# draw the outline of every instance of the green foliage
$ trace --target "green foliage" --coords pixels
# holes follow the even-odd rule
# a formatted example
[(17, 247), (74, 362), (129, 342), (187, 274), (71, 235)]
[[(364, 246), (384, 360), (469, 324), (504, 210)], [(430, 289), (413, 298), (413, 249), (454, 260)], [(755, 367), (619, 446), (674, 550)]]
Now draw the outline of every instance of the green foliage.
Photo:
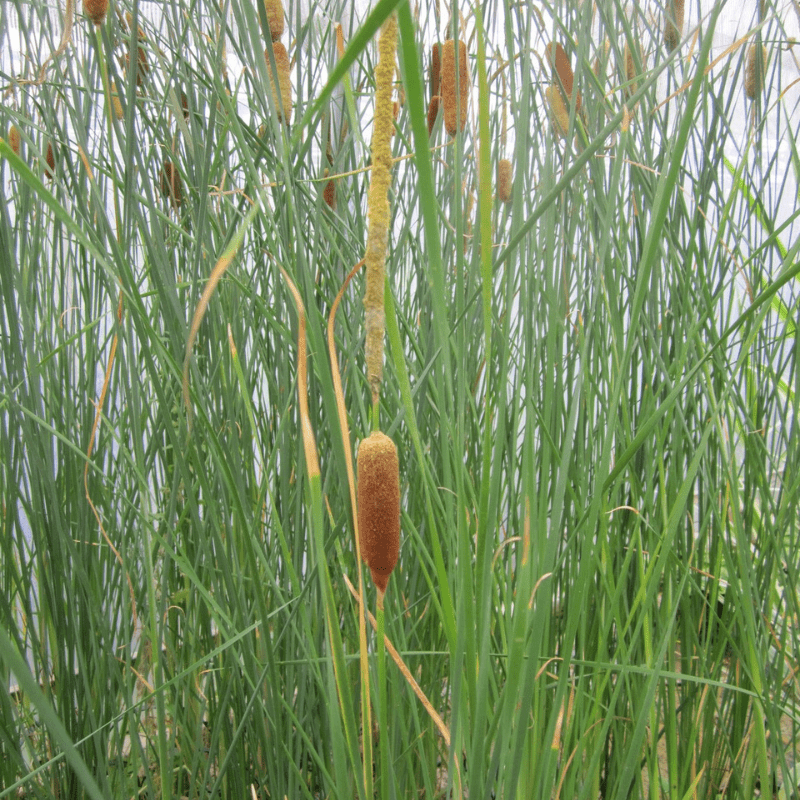
[[(0, 433), (0, 679), (13, 691), (0, 693), (0, 797), (239, 798), (468, 797), (479, 798), (791, 797), (799, 735), (800, 576), (798, 391), (797, 90), (784, 62), (789, 20), (777, 9), (738, 24), (768, 48), (765, 90), (750, 102), (743, 89), (746, 42), (726, 53), (717, 46), (722, 5), (700, 20), (688, 8), (682, 44), (671, 53), (663, 43), (663, 13), (620, 3), (486, 4), (440, 20), (436, 3), (414, 7), (383, 0), (347, 36), (339, 61), (332, 19), (347, 23), (352, 4), (319, 3), (308, 21), (295, 1), (284, 4), (295, 106), (290, 127), (279, 121), (265, 61), (267, 19), (260, 4), (167, 3), (115, 6), (98, 29), (78, 12), (68, 48), (40, 69), (62, 36), (62, 19), (46, 4), (0, 6), (0, 44), (22, 49), (22, 75), (4, 72), (0, 131), (21, 130), (21, 153), (0, 145)], [(405, 96), (394, 130), (381, 427), (398, 446), (402, 497), (402, 550), (377, 621), (449, 731), (449, 745), (368, 623), (371, 715), (361, 707), (358, 608), (345, 579), (358, 586), (347, 466), (325, 333), (328, 312), (347, 273), (364, 255), (377, 30), (396, 8), (399, 26), (399, 72)], [(431, 44), (447, 32), (468, 42), (472, 88), (468, 129), (450, 141), (440, 119), (428, 140), (426, 77)], [(373, 428), (364, 362), (363, 274), (344, 295), (334, 328), (353, 447)], [(569, 136), (554, 133), (544, 94), (552, 79), (543, 46), (554, 39), (566, 48), (582, 103), (571, 102)], [(279, 268), (296, 284), (306, 315), (309, 414), (322, 474), (308, 469), (298, 409), (298, 309)], [(493, 181), (500, 158), (513, 161), (513, 201), (497, 203)], [(187, 355), (192, 320), (213, 270), (219, 279)], [(165, 159), (181, 178), (182, 195), (161, 192)], [(639, 74), (630, 82), (620, 67), (627, 41)], [(336, 208), (323, 201), (327, 169), (336, 182)], [(111, 82), (118, 89), (124, 116), (113, 113)], [(53, 145), (53, 178), (44, 172), (48, 142)], [(185, 360), (192, 422), (182, 394)]]

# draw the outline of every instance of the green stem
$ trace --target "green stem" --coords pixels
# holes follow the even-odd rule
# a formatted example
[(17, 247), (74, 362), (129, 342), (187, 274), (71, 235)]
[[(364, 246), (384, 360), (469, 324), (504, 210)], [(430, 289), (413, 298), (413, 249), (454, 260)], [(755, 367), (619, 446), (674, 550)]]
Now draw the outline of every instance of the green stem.
[(381, 768), (380, 769), (380, 797), (384, 800), (389, 800), (390, 772), (390, 763), (388, 741), (388, 702), (386, 676), (385, 615), (383, 604), (383, 597), (378, 600), (377, 615), (377, 651), (378, 673), (379, 703), (379, 743)]

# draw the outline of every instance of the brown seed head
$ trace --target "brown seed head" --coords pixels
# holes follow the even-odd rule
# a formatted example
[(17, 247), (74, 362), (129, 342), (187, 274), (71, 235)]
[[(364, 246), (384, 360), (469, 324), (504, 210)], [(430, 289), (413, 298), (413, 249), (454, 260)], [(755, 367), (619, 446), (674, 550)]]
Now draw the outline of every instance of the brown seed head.
[[(336, 208), (336, 198), (335, 183), (334, 179), (329, 179), (325, 185), (323, 192), (323, 199), (327, 206), (334, 212)], [(328, 168), (325, 171), (325, 176), (327, 177), (329, 173)]]
[(509, 159), (501, 159), (498, 164), (497, 173), (497, 194), (500, 201), (506, 204), (510, 203), (512, 198), (512, 165)]
[(672, 0), (667, 4), (664, 33), (664, 42), (669, 51), (673, 51), (679, 46), (683, 30), (684, 14), (684, 0)]
[(84, 11), (87, 17), (96, 25), (101, 25), (105, 18), (108, 7), (108, 0), (84, 0)]
[(19, 156), (21, 147), (21, 136), (20, 131), (16, 126), (12, 124), (9, 130), (8, 137), (8, 142), (11, 148), (16, 155)]
[(637, 90), (638, 85), (635, 79), (637, 75), (637, 71), (634, 57), (630, 46), (626, 43), (624, 50), (624, 59), (625, 77), (627, 84), (625, 91), (626, 96), (632, 96)]
[(164, 196), (170, 198), (173, 205), (176, 211), (182, 205), (183, 201), (182, 181), (177, 169), (168, 159), (165, 159), (161, 173), (161, 191)]
[(52, 142), (48, 142), (46, 154), (46, 166), (44, 172), (45, 176), (49, 179), (53, 178), (55, 170), (55, 160)]
[(569, 108), (566, 104), (562, 92), (558, 86), (551, 84), (545, 91), (553, 127), (555, 133), (562, 138), (566, 138), (569, 128)]
[(440, 95), (440, 82), (441, 66), (442, 44), (438, 42), (433, 44), (431, 51), (431, 60), (429, 78), (430, 89), (432, 98)]
[(124, 110), (115, 83), (111, 82), (111, 93), (112, 107), (115, 115), (118, 120), (124, 119)]
[(381, 593), (385, 593), (389, 578), (397, 563), (399, 555), (400, 523), (399, 467), (397, 449), (392, 440), (383, 433), (374, 432), (360, 444), (357, 458), (358, 520), (361, 557), (370, 568), (373, 580)]
[(458, 41), (458, 75), (456, 71), (456, 42), (451, 39), (444, 42), (441, 59), (441, 95), (444, 108), (445, 128), (451, 136), (455, 136), (459, 131), (463, 131), (466, 125), (469, 97), (470, 83), (466, 44), (462, 41)]
[(269, 50), (265, 48), (265, 56), (271, 89), (279, 120), (285, 120), (289, 124), (292, 112), (292, 101), (289, 57), (284, 46), (281, 42), (277, 41), (272, 44), (278, 79), (277, 86), (272, 72), (269, 55)]
[(432, 134), (433, 128), (438, 117), (440, 108), (441, 98), (440, 96), (433, 96), (429, 104), (427, 118), (429, 138)]
[(264, 0), (266, 14), (270, 35), (273, 42), (280, 39), (284, 31), (284, 12), (281, 0)]
[(745, 91), (748, 98), (753, 100), (764, 90), (766, 64), (767, 62), (767, 49), (763, 45), (760, 49), (761, 60), (759, 64), (759, 49), (757, 44), (753, 43), (748, 50), (745, 80)]

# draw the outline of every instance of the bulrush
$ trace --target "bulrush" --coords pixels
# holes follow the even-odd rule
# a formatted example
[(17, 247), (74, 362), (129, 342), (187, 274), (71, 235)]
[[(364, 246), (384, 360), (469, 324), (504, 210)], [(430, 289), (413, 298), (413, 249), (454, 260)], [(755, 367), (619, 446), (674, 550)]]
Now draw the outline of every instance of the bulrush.
[(269, 50), (265, 48), (265, 56), (270, 83), (273, 97), (277, 111), (279, 120), (285, 120), (288, 126), (291, 119), (292, 109), (292, 103), (289, 56), (282, 42), (277, 41), (272, 43), (273, 52), (277, 71), (277, 87), (272, 71), (269, 55)]
[(664, 42), (669, 51), (673, 51), (679, 46), (683, 30), (684, 14), (684, 0), (672, 0), (667, 4), (664, 33)]
[(370, 568), (373, 580), (381, 594), (385, 593), (389, 578), (397, 563), (399, 555), (400, 523), (399, 467), (397, 449), (391, 439), (381, 432), (374, 432), (360, 443), (357, 459), (357, 494), (359, 537), (362, 558)]
[(438, 42), (433, 44), (431, 51), (431, 60), (429, 78), (431, 97), (433, 98), (440, 95), (441, 56), (442, 52), (442, 44)]
[(559, 137), (566, 138), (569, 128), (569, 109), (565, 102), (562, 92), (558, 86), (552, 84), (546, 88), (545, 93), (549, 108), (552, 123), (554, 131)]
[(182, 181), (177, 169), (170, 160), (165, 159), (161, 173), (161, 188), (162, 194), (170, 199), (175, 210), (177, 211), (183, 203)]
[(637, 71), (635, 61), (632, 50), (627, 43), (624, 49), (624, 71), (627, 84), (625, 91), (626, 96), (630, 96), (636, 93), (638, 85), (635, 79), (637, 75)]
[(84, 0), (84, 12), (94, 24), (98, 26), (102, 24), (106, 16), (108, 8), (108, 0)]
[[(546, 52), (548, 60), (551, 66), (553, 84), (560, 86), (567, 104), (571, 101), (573, 92), (574, 76), (569, 60), (564, 49), (559, 43), (554, 42), (547, 46)], [(576, 111), (580, 111), (581, 103), (580, 93), (576, 93)]]
[(437, 95), (432, 98), (429, 105), (427, 117), (428, 131), (429, 137), (431, 136), (436, 120), (439, 114), (441, 101), (441, 97)]
[(46, 153), (46, 166), (44, 172), (45, 176), (49, 179), (53, 178), (55, 170), (55, 160), (52, 142), (48, 142)]
[(745, 80), (745, 91), (748, 98), (753, 100), (763, 91), (765, 79), (765, 71), (767, 60), (767, 49), (763, 46), (759, 49), (758, 44), (752, 43), (748, 51)]
[(271, 40), (274, 42), (280, 39), (284, 31), (284, 12), (281, 0), (265, 0), (265, 9)]
[(115, 83), (111, 82), (111, 97), (113, 110), (115, 115), (118, 120), (122, 120), (124, 116), (124, 111)]
[(512, 198), (512, 165), (509, 159), (501, 159), (498, 164), (497, 171), (497, 195), (499, 200), (506, 204), (510, 203)]
[[(334, 212), (336, 208), (336, 200), (335, 181), (331, 178), (326, 183), (323, 192), (323, 199), (327, 206)], [(325, 177), (329, 175), (329, 170), (325, 168)]]
[(444, 43), (441, 58), (441, 94), (444, 111), (445, 126), (450, 136), (454, 136), (466, 127), (470, 84), (466, 44), (462, 41), (458, 41), (458, 73), (456, 73), (456, 40), (450, 39)]
[(15, 154), (19, 156), (21, 148), (21, 135), (17, 126), (12, 124), (9, 130), (8, 137), (8, 141), (9, 145)]

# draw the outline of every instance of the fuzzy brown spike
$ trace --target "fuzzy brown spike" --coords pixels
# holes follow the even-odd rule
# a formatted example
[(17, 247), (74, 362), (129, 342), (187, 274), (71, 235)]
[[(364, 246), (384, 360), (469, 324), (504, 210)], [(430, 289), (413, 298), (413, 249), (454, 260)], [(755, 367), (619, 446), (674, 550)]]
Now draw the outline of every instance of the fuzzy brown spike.
[(161, 190), (163, 195), (171, 200), (174, 209), (177, 211), (183, 203), (183, 198), (182, 181), (177, 169), (168, 159), (165, 159), (161, 173)]
[(748, 98), (753, 100), (764, 90), (766, 64), (767, 62), (767, 51), (766, 47), (762, 46), (760, 51), (761, 57), (761, 62), (759, 65), (759, 49), (757, 44), (753, 43), (748, 50), (747, 59), (745, 81), (745, 91)]
[(664, 42), (669, 51), (673, 51), (679, 46), (683, 30), (684, 14), (684, 0), (672, 0), (667, 4), (664, 35)]
[(450, 38), (443, 45), (441, 61), (441, 94), (444, 111), (445, 126), (450, 136), (454, 136), (466, 126), (470, 87), (470, 82), (466, 43), (458, 40), (458, 77), (456, 73), (456, 42)]
[(569, 108), (565, 103), (561, 89), (556, 84), (550, 84), (545, 91), (554, 132), (560, 137), (566, 138), (569, 128)]
[(45, 176), (49, 179), (54, 178), (55, 166), (55, 160), (52, 142), (48, 142), (46, 153), (46, 166), (44, 172)]
[(497, 195), (499, 200), (506, 204), (510, 203), (512, 199), (512, 188), (513, 190), (512, 177), (513, 172), (511, 162), (507, 159), (501, 159), (498, 164), (497, 173)]
[(17, 126), (12, 124), (9, 130), (8, 137), (8, 141), (9, 145), (15, 154), (19, 156), (21, 148), (21, 136), (20, 131)]
[(440, 110), (441, 98), (440, 96), (433, 96), (429, 105), (427, 117), (429, 138), (432, 135), (433, 129)]
[[(265, 48), (265, 56), (271, 88), (279, 120), (284, 120), (289, 124), (292, 112), (292, 101), (289, 56), (282, 42), (276, 41), (272, 45), (278, 77), (277, 86), (272, 72), (269, 55), (269, 50)], [(281, 100), (283, 107), (281, 111)]]
[[(323, 192), (323, 199), (327, 206), (334, 212), (336, 208), (336, 198), (335, 181), (331, 178), (326, 183)], [(324, 174), (326, 178), (329, 174), (329, 170), (325, 169)]]
[(374, 432), (360, 444), (357, 459), (357, 493), (359, 537), (362, 558), (370, 568), (373, 580), (381, 593), (385, 593), (389, 578), (399, 559), (400, 521), (399, 467), (397, 449), (391, 439), (381, 432)]
[(441, 95), (440, 94), (441, 56), (442, 52), (442, 44), (438, 42), (433, 44), (431, 51), (430, 78), (429, 85), (430, 83), (431, 98)]
[(98, 26), (102, 24), (106, 16), (108, 8), (108, 0), (84, 0), (84, 11), (86, 15), (94, 24)]
[(265, 9), (271, 40), (274, 42), (280, 39), (284, 31), (284, 12), (282, 0), (265, 0)]

